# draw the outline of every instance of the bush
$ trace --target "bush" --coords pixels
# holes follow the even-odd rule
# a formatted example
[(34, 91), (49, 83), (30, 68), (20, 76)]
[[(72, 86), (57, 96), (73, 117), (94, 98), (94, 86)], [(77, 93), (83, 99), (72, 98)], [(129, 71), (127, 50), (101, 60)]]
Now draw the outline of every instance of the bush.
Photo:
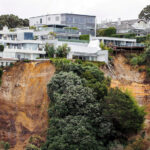
[(56, 51), (56, 57), (65, 58), (66, 58), (68, 54), (70, 51), (70, 46), (69, 48), (67, 44), (63, 44), (62, 46), (58, 46), (57, 50)]
[(0, 141), (0, 149), (8, 150), (10, 147), (9, 143), (8, 142)]
[(134, 99), (128, 92), (124, 93), (120, 90), (117, 88), (115, 89), (110, 89), (108, 94), (109, 95), (105, 97), (106, 107), (104, 112), (104, 116), (105, 116), (113, 121), (115, 127), (117, 127), (117, 129), (116, 130), (121, 132), (123, 134), (128, 136), (132, 134), (135, 134), (142, 129), (145, 115), (144, 109), (143, 107), (139, 107)]
[(46, 143), (42, 146), (42, 150), (52, 149), (67, 150), (73, 150), (80, 149), (85, 150), (89, 149), (100, 150), (107, 150), (111, 148), (115, 145), (115, 140), (119, 143), (127, 142), (127, 137), (139, 131), (142, 127), (144, 121), (144, 117), (145, 113), (143, 108), (138, 107), (138, 106), (128, 94), (124, 93), (119, 90), (110, 90), (108, 94), (108, 87), (110, 84), (110, 79), (106, 79), (103, 74), (95, 64), (74, 63), (65, 59), (52, 59), (52, 60), (56, 67), (56, 73), (49, 83), (47, 87), (48, 95), (51, 101), (48, 111), (49, 117), (49, 127), (47, 133), (47, 139)]
[(88, 35), (80, 35), (79, 39), (81, 40), (85, 40), (89, 41), (90, 39), (89, 40), (90, 36)]
[(54, 45), (52, 45), (46, 44), (45, 47), (46, 54), (49, 58), (53, 58), (55, 54), (55, 50), (56, 52)]
[(124, 33), (120, 34), (113, 34), (112, 37), (125, 38), (135, 38), (136, 36), (136, 34), (132, 33)]
[(116, 34), (116, 28), (114, 27), (110, 27), (106, 29), (101, 29), (97, 30), (97, 36), (105, 36), (109, 37), (113, 35), (114, 34)]
[(0, 45), (0, 52), (3, 52), (4, 50), (4, 46), (2, 45)]
[(0, 84), (1, 86), (2, 79), (3, 71), (0, 67)]

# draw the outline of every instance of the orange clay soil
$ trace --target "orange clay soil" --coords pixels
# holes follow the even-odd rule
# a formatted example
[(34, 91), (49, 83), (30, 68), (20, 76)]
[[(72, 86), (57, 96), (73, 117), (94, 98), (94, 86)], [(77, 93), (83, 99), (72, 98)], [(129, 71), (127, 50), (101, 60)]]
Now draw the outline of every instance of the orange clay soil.
[(38, 135), (42, 137), (46, 137), (46, 131), (48, 124), (48, 118), (47, 111), (49, 103), (47, 92), (47, 83), (49, 82), (55, 71), (55, 67), (47, 61), (48, 62), (39, 62), (23, 63), (19, 63), (5, 71), (2, 78), (2, 84), (0, 88), (0, 141), (5, 141), (9, 142), (11, 146), (11, 150), (23, 150), (29, 138), (33, 135)]

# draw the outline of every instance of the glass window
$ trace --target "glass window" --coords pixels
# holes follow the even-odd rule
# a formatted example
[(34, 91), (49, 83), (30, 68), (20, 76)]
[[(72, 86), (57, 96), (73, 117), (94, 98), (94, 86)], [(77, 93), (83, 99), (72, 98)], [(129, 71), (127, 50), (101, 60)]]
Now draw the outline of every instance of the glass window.
[(25, 33), (24, 34), (24, 40), (33, 40), (33, 33), (27, 32)]

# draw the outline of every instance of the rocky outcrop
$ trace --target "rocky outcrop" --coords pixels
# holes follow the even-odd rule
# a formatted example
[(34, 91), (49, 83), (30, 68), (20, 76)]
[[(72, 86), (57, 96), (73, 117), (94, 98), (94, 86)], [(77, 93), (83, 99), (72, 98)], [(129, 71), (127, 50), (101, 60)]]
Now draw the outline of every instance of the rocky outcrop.
[(2, 79), (2, 84), (0, 88), (0, 140), (6, 141), (10, 143), (12, 150), (23, 150), (23, 148), (30, 136), (34, 135), (38, 135), (42, 137), (46, 137), (46, 132), (48, 121), (47, 110), (49, 103), (47, 92), (47, 84), (53, 75), (55, 71), (54, 66), (48, 62), (32, 62), (30, 63), (19, 63), (12, 67), (7, 69), (4, 73)]

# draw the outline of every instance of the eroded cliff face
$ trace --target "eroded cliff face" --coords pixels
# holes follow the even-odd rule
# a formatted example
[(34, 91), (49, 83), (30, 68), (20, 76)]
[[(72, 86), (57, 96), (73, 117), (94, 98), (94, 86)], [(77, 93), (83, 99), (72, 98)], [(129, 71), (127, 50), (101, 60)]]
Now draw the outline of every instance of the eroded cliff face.
[(112, 73), (109, 69), (103, 68), (102, 69), (106, 76), (110, 76), (112, 79), (111, 86), (112, 88), (117, 87), (118, 87), (125, 91), (126, 90), (128, 90), (136, 99), (139, 105), (145, 106), (147, 113), (148, 111), (146, 118), (146, 124), (145, 128), (147, 132), (147, 134), (150, 134), (150, 83), (145, 83), (145, 72), (141, 73), (138, 70), (138, 68), (134, 68), (127, 64), (126, 65), (126, 60), (124, 56), (120, 55), (116, 55), (118, 56), (114, 57), (114, 65), (112, 68), (113, 72)]
[(55, 71), (54, 66), (48, 62), (34, 62), (30, 63), (19, 63), (5, 71), (2, 78), (2, 84), (0, 88), (0, 140), (9, 141), (12, 150), (23, 150), (30, 136), (34, 135), (38, 135), (42, 137), (46, 137), (46, 131), (48, 124), (47, 107), (48, 109), (49, 102), (47, 94), (47, 84), (53, 75)]

